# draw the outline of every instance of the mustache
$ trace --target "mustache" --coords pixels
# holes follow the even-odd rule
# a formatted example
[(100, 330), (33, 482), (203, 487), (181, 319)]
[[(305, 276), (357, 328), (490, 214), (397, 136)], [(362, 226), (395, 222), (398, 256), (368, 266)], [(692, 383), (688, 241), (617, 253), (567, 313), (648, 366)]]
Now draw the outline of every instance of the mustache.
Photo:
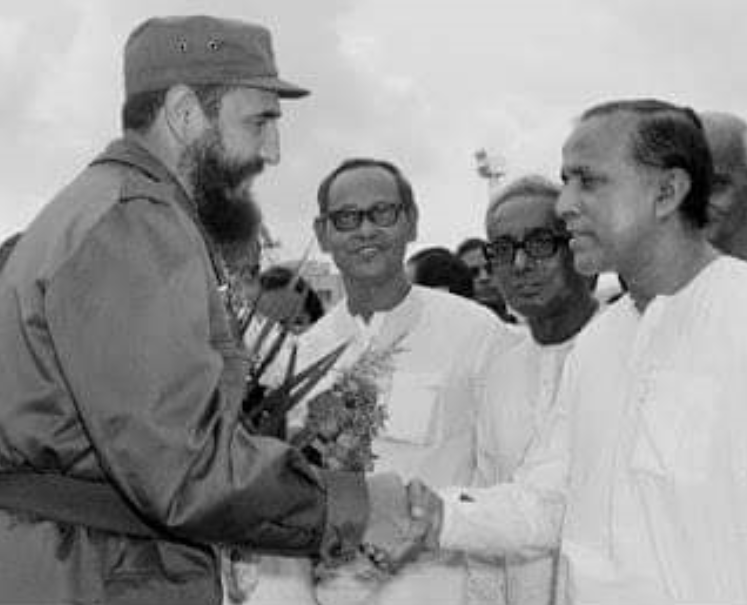
[(256, 158), (240, 163), (224, 160), (216, 153), (209, 153), (199, 159), (195, 168), (195, 178), (206, 188), (217, 188), (231, 190), (240, 189), (248, 178), (257, 176), (263, 172), (265, 164), (262, 159)]

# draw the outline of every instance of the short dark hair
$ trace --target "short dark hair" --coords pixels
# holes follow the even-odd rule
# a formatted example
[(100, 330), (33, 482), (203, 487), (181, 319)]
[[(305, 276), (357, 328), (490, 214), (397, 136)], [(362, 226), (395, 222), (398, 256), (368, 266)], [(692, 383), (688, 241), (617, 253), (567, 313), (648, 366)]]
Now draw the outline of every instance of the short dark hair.
[(323, 179), (318, 189), (317, 198), (320, 214), (324, 215), (329, 206), (329, 199), (330, 191), (335, 181), (342, 173), (361, 168), (379, 168), (389, 173), (394, 178), (400, 200), (407, 213), (418, 213), (412, 186), (400, 169), (390, 162), (383, 160), (368, 158), (351, 158), (345, 160)]
[(435, 288), (447, 288), (449, 292), (470, 299), (474, 297), (474, 288), (472, 276), (469, 267), (456, 255), (446, 248), (442, 247), (432, 247), (420, 250), (409, 258), (407, 262), (413, 269), (413, 282), (425, 286)]
[[(122, 127), (126, 130), (131, 130), (142, 133), (147, 132), (153, 124), (159, 111), (164, 104), (168, 88), (154, 91), (147, 91), (135, 94), (127, 98), (122, 109)], [(214, 119), (218, 114), (222, 97), (236, 86), (223, 84), (207, 84), (205, 85), (194, 85), (190, 87), (195, 93), (205, 113), (209, 118)]]
[(622, 112), (636, 115), (637, 121), (631, 139), (631, 156), (639, 165), (663, 169), (679, 168), (688, 173), (691, 181), (691, 188), (680, 207), (680, 211), (685, 220), (696, 229), (706, 225), (708, 199), (710, 195), (714, 171), (712, 158), (701, 120), (693, 110), (655, 99), (635, 99), (608, 102), (592, 107), (581, 115), (581, 122), (596, 117), (603, 117)]
[(473, 250), (478, 249), (483, 253), (486, 244), (485, 240), (477, 237), (468, 237), (457, 246), (454, 253), (459, 259)]
[(519, 178), (511, 182), (505, 187), (497, 192), (490, 201), (486, 213), (486, 230), (490, 225), (491, 217), (497, 208), (502, 204), (512, 198), (525, 196), (530, 197), (537, 197), (555, 200), (560, 196), (561, 190), (560, 186), (544, 176), (537, 174), (530, 174)]
[(294, 291), (303, 297), (303, 309), (307, 314), (311, 322), (314, 323), (320, 319), (325, 313), (323, 304), (318, 294), (307, 281), (290, 268), (282, 265), (276, 265), (266, 269), (259, 275), (259, 283), (263, 291), (281, 290), (289, 286), (295, 276), (295, 284)]
[(0, 246), (0, 272), (9, 259), (12, 252), (20, 240), (23, 234), (22, 232), (18, 232), (5, 239)]

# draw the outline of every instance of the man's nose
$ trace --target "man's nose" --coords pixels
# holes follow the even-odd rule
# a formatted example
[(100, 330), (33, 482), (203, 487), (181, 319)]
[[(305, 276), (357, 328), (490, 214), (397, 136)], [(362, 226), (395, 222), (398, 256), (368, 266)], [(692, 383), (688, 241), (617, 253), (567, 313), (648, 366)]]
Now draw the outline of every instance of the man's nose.
[(530, 260), (526, 254), (524, 248), (516, 249), (515, 254), (513, 261), (513, 265), (516, 270), (524, 271), (528, 267)]
[(555, 211), (557, 216), (562, 219), (566, 219), (568, 216), (572, 215), (576, 207), (576, 194), (572, 191), (570, 186), (566, 183), (562, 188), (555, 205)]
[(277, 165), (280, 160), (280, 143), (278, 126), (275, 121), (269, 121), (265, 126), (263, 134), (262, 145), (260, 151), (260, 155), (265, 163), (271, 165)]
[(371, 219), (370, 217), (365, 214), (361, 216), (361, 222), (357, 230), (359, 234), (366, 235), (372, 234), (380, 229)]
[(476, 268), (476, 273), (475, 280), (478, 282), (488, 282), (491, 278), (491, 274), (489, 268), (487, 264), (481, 265)]

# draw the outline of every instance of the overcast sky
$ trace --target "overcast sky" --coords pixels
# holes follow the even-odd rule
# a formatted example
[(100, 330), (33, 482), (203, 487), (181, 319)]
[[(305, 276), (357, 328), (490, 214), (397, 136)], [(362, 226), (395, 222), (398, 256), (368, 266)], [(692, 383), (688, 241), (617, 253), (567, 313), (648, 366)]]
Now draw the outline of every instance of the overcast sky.
[(266, 171), (256, 187), (272, 233), (284, 243), (283, 256), (296, 256), (309, 240), (317, 184), (343, 157), (366, 155), (394, 160), (412, 180), (421, 208), (420, 246), (434, 244), (456, 245), (464, 237), (481, 233), (487, 185), (476, 176), (473, 152), (482, 146), (506, 159), (509, 179), (531, 171), (557, 176), (561, 145), (576, 115), (593, 103), (619, 97), (655, 96), (701, 109), (717, 109), (747, 114), (747, 0), (83, 0), (2, 0), (0, 8), (0, 238), (22, 228), (54, 193), (118, 133), (119, 110), (122, 102), (122, 47), (129, 31), (141, 20), (152, 15), (207, 13), (256, 21), (271, 27), (282, 75), (313, 90), (311, 98), (284, 103), (281, 131), (283, 157), (280, 166)]

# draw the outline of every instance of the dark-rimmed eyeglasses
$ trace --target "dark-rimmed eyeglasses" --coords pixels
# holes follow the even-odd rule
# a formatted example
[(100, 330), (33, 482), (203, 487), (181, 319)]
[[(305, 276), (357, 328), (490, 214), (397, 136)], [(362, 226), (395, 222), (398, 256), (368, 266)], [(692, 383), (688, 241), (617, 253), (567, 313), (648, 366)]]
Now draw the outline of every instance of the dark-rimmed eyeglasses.
[(569, 235), (558, 233), (550, 229), (541, 228), (530, 231), (521, 241), (509, 236), (501, 236), (485, 245), (485, 255), (493, 266), (505, 266), (513, 263), (519, 249), (523, 250), (527, 257), (533, 260), (544, 260), (553, 257), (561, 247), (569, 241)]
[(347, 232), (355, 230), (359, 228), (365, 218), (373, 224), (379, 227), (391, 227), (396, 223), (404, 207), (403, 204), (394, 202), (379, 202), (366, 209), (358, 209), (346, 208), (325, 213), (321, 217), (329, 220), (337, 231), (343, 232)]

